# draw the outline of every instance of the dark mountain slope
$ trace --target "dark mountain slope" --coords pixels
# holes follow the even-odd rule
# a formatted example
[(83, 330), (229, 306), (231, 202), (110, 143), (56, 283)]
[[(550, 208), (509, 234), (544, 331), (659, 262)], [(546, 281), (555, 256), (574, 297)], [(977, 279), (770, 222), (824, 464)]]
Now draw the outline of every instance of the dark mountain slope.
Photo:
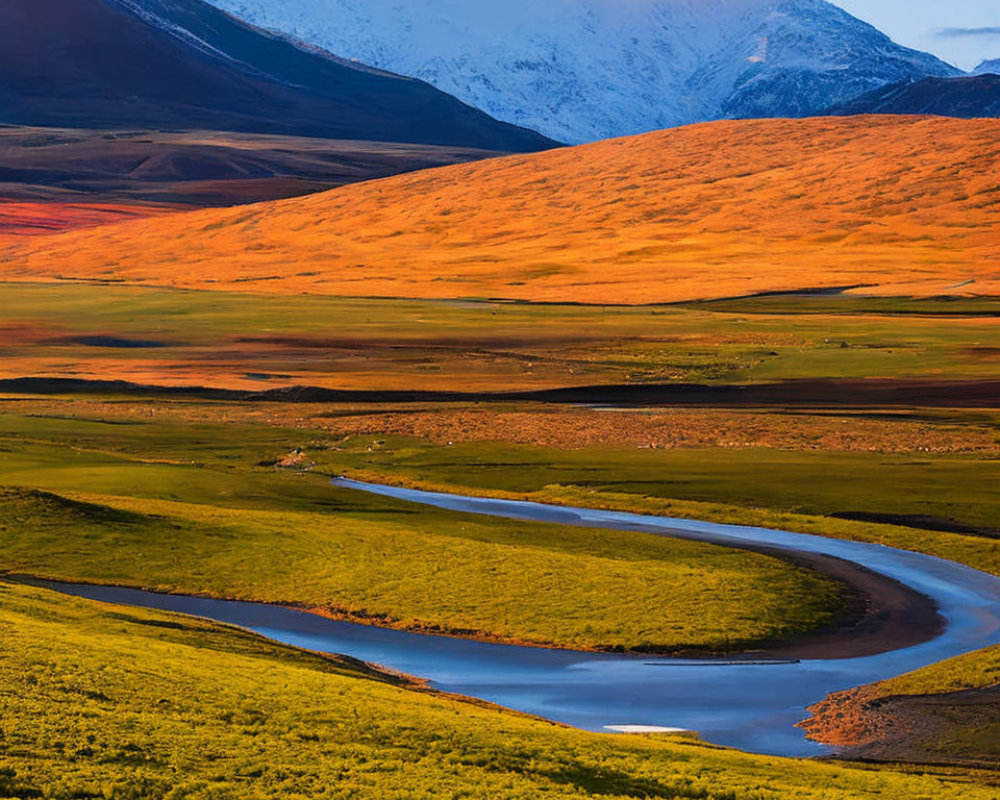
[(871, 114), (932, 115), (962, 118), (1000, 117), (1000, 75), (984, 74), (977, 76), (950, 78), (928, 78), (914, 82), (900, 83), (868, 93), (847, 103), (835, 107), (828, 113), (839, 116)]
[(368, 69), (257, 30), (198, 0), (3, 0), (0, 4), (0, 122), (29, 125), (111, 128), (130, 126), (173, 130), (198, 128), (332, 138), (405, 142), (515, 151), (541, 150), (553, 144), (536, 133), (497, 121), (422, 82)]

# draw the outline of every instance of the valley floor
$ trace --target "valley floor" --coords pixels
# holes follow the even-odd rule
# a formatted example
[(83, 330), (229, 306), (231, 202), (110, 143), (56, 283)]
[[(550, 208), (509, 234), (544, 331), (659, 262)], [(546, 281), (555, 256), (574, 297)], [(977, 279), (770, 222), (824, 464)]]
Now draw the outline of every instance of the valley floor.
[[(476, 519), (333, 490), (328, 477), (343, 474), (414, 486), (754, 525), (870, 541), (926, 552), (1000, 575), (999, 373), (992, 345), (1000, 309), (989, 299), (946, 302), (829, 297), (769, 298), (717, 304), (633, 309), (239, 296), (101, 286), (6, 286), (0, 407), (0, 570), (307, 606), (366, 623), (536, 644), (608, 649), (728, 651), (819, 635), (851, 609), (842, 583), (772, 557), (628, 534)], [(592, 736), (386, 684), (338, 665), (189, 620), (104, 608), (6, 583), (0, 627), (19, 641), (66, 642), (48, 650), (24, 644), (0, 656), (14, 690), (2, 694), (4, 719), (24, 720), (0, 737), (0, 788), (12, 796), (211, 797), (328, 796), (418, 797), (434, 786), (478, 796), (846, 797), (992, 797), (992, 774), (924, 769), (919, 774), (757, 759), (685, 741)], [(1000, 759), (983, 716), (992, 701), (992, 651), (926, 674), (908, 696), (970, 692), (986, 702), (967, 717), (938, 714), (941, 732), (915, 749), (858, 750), (865, 756), (988, 765)], [(295, 384), (357, 392), (329, 395), (292, 389)], [(300, 681), (312, 688), (291, 700), (284, 688)], [(565, 390), (586, 389), (592, 402), (574, 403)], [(846, 743), (845, 735), (819, 726), (815, 734)], [(241, 677), (230, 691), (218, 682), (229, 672)], [(259, 331), (246, 332), (246, 315), (259, 315)], [(977, 742), (953, 760), (956, 740)], [(82, 729), (101, 725), (94, 743)], [(481, 395), (455, 398), (456, 386)]]

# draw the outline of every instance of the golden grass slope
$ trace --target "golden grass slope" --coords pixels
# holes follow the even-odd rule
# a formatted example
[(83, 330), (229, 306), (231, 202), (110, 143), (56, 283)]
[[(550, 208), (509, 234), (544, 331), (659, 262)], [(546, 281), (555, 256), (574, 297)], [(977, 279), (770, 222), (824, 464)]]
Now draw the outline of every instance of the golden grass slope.
[(176, 206), (77, 202), (46, 202), (12, 201), (0, 199), (0, 236), (40, 236), (80, 228), (90, 228), (122, 221), (161, 215), (179, 210)]
[(1000, 121), (902, 117), (717, 122), (532, 155), (497, 159), (364, 183), (305, 198), (135, 222), (8, 246), (0, 255), (0, 277), (7, 280), (69, 279), (112, 280), (181, 287), (423, 298), (480, 297), (599, 303), (645, 303), (863, 285), (868, 293), (919, 295), (1000, 293)]

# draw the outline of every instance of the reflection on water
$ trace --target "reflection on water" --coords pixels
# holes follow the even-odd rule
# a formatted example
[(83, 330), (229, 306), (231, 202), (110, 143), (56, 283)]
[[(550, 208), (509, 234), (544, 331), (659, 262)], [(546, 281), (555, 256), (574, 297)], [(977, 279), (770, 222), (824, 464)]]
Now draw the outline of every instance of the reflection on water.
[(935, 600), (948, 624), (943, 634), (925, 645), (858, 659), (738, 662), (726, 663), (537, 649), (402, 632), (329, 620), (308, 613), (265, 605), (163, 595), (125, 589), (47, 583), (63, 592), (105, 601), (182, 612), (241, 626), (285, 643), (314, 650), (345, 654), (427, 679), (437, 688), (475, 697), (590, 730), (601, 731), (630, 725), (697, 730), (707, 741), (755, 752), (791, 756), (820, 755), (825, 748), (807, 741), (795, 725), (806, 716), (805, 708), (828, 693), (887, 678), (1000, 641), (1000, 579), (934, 557), (868, 544), (776, 531), (582, 509), (552, 508), (536, 504), (470, 498), (337, 481), (338, 485), (456, 510), (514, 518), (640, 530), (725, 544), (752, 542), (790, 550), (823, 553), (857, 562), (906, 584)]

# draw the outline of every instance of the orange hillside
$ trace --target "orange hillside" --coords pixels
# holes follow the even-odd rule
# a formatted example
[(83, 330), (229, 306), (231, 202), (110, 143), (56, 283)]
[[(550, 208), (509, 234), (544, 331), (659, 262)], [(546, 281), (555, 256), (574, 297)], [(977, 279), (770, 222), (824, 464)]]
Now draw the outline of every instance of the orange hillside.
[(961, 293), (1000, 294), (1000, 121), (901, 117), (861, 117), (712, 123), (556, 151), (443, 168), (345, 187), (314, 196), (239, 208), (174, 215), (9, 244), (0, 255), (0, 279), (124, 279), (128, 282), (182, 287), (400, 297), (490, 297), (546, 301), (640, 303), (861, 285), (870, 293), (917, 294)]
[(44, 235), (71, 229), (93, 227), (121, 221), (159, 215), (178, 210), (167, 206), (102, 204), (49, 201), (10, 201), (0, 200), (0, 235), (16, 235), (21, 236)]

